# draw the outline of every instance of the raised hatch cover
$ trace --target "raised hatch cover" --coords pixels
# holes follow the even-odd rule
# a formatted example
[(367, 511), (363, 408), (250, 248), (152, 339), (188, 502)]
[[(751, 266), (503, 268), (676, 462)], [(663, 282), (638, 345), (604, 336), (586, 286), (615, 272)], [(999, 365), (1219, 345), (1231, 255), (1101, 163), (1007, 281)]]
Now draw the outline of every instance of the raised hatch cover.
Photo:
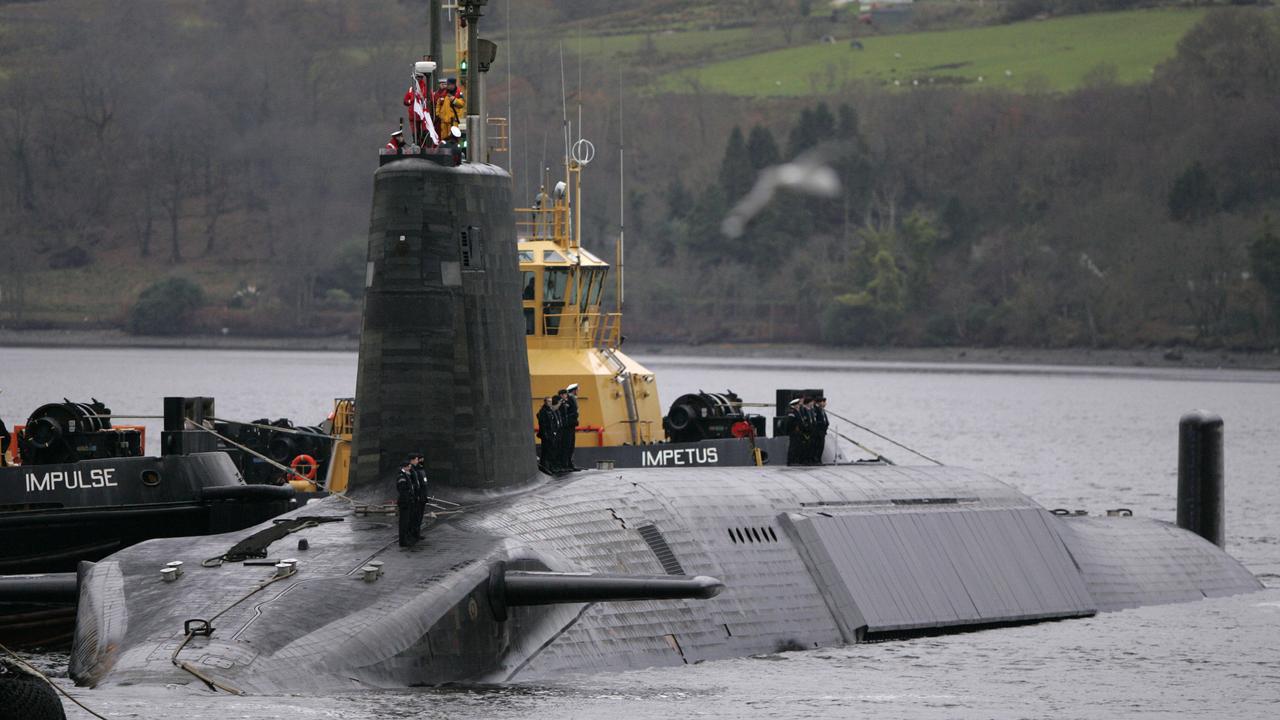
[(1039, 508), (968, 509), (872, 512), (833, 516), (785, 514), (778, 519), (797, 544), (809, 570), (822, 591), (847, 641), (932, 628), (972, 626), (1090, 615), (1097, 609), (1047, 512)]

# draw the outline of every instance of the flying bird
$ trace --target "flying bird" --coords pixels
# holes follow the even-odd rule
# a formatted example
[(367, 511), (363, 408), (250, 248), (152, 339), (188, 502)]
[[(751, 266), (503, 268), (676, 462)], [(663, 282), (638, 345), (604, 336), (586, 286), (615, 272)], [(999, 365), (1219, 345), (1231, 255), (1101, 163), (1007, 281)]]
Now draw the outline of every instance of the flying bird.
[(841, 190), (841, 183), (836, 173), (826, 162), (825, 154), (815, 149), (807, 152), (790, 162), (768, 167), (760, 172), (753, 188), (731, 209), (722, 222), (720, 231), (729, 238), (735, 239), (741, 236), (747, 223), (769, 203), (779, 189), (788, 189), (814, 196), (829, 198), (837, 197)]

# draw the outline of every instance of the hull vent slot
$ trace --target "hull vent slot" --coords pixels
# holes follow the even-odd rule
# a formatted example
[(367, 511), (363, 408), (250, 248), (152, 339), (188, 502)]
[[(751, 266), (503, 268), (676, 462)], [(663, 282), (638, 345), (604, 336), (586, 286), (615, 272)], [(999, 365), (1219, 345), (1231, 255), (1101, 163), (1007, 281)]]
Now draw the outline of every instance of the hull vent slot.
[(684, 575), (685, 571), (662, 534), (656, 526), (650, 523), (638, 527), (637, 530), (656, 556), (667, 574), (672, 575)]

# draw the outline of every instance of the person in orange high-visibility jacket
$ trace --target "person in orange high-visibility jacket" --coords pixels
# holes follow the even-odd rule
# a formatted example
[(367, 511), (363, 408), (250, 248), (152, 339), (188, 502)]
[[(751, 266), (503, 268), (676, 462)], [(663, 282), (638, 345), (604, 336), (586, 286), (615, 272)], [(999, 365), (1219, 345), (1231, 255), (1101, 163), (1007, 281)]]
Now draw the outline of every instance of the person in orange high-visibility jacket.
[(449, 78), (446, 92), (437, 95), (435, 113), (439, 136), (444, 142), (449, 140), (451, 128), (459, 125), (465, 116), (465, 99), (462, 92), (457, 87), (456, 79)]

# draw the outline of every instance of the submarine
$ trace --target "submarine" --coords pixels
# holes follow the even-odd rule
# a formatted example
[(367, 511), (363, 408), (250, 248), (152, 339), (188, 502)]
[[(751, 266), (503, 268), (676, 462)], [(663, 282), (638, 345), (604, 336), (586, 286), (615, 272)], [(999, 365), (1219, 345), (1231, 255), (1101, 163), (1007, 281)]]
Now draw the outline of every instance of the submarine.
[[(679, 665), (747, 655), (1078, 617), (1152, 604), (1189, 601), (1261, 590), (1258, 580), (1223, 550), (1221, 421), (1205, 414), (1185, 417), (1177, 525), (1118, 512), (1104, 517), (1057, 513), (982, 472), (954, 467), (869, 464), (620, 468), (549, 476), (539, 472), (528, 427), (529, 375), (509, 175), (478, 157), (456, 164), (457, 154), (422, 152), (385, 157), (374, 175), (351, 475), (347, 490), (235, 534), (145, 541), (77, 569), (78, 614), (69, 674), (80, 686), (187, 685), (216, 692), (260, 693), (538, 680), (570, 673)], [(408, 454), (422, 451), (437, 511), (416, 546), (399, 548), (391, 506), (396, 472)], [(473, 59), (483, 0), (459, 2)], [(484, 121), (478, 91), (467, 109), (472, 129)], [(479, 87), (473, 66), (466, 87)]]

